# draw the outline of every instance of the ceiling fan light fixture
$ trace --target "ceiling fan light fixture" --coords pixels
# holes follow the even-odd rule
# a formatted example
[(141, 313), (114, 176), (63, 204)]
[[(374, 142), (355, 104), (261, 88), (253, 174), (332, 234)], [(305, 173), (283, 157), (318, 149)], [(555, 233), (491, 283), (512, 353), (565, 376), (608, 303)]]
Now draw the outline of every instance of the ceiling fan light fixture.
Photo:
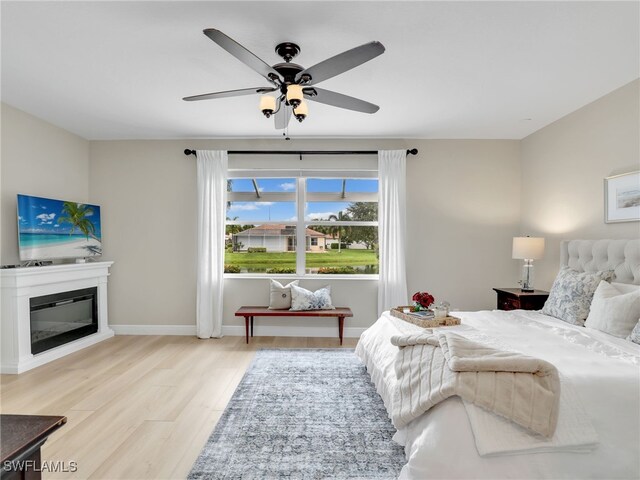
[(297, 84), (292, 84), (287, 86), (286, 98), (288, 103), (295, 109), (300, 105), (303, 100), (303, 95), (302, 86)]
[(301, 122), (307, 117), (308, 113), (308, 105), (306, 101), (302, 100), (299, 105), (295, 108), (293, 112), (296, 118), (299, 122)]
[(275, 97), (268, 95), (262, 95), (260, 98), (260, 109), (267, 119), (274, 113), (276, 107), (276, 101)]

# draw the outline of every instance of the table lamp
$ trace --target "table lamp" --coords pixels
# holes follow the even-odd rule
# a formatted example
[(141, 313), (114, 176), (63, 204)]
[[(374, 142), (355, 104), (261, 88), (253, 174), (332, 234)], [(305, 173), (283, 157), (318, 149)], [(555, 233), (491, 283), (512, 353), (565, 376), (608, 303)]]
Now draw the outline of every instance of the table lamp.
[(520, 282), (522, 292), (533, 292), (533, 260), (543, 258), (544, 254), (545, 238), (533, 237), (526, 236), (526, 237), (513, 237), (512, 256), (513, 259), (522, 259), (524, 262), (522, 273), (522, 278)]

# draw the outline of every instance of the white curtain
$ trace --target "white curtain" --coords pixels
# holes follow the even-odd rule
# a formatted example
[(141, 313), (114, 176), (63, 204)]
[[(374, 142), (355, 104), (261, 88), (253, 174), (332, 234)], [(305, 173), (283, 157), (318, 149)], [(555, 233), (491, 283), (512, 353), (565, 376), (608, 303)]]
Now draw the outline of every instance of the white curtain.
[(197, 187), (198, 193), (197, 232), (197, 309), (196, 314), (197, 336), (201, 338), (222, 337), (224, 251), (226, 210), (228, 156), (226, 151), (217, 151), (197, 150)]
[(406, 150), (378, 151), (379, 199), (379, 275), (378, 298), (378, 314), (395, 306), (406, 305), (409, 300), (407, 294), (405, 253), (406, 219)]

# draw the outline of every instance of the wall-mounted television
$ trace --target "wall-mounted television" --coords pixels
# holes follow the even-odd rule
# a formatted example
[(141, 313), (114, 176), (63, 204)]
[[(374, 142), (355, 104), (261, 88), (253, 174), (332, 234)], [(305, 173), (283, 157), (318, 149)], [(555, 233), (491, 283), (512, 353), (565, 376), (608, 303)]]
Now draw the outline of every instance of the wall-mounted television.
[(96, 205), (65, 201), (18, 194), (17, 199), (19, 253), (21, 261), (94, 257), (102, 254), (100, 207)]

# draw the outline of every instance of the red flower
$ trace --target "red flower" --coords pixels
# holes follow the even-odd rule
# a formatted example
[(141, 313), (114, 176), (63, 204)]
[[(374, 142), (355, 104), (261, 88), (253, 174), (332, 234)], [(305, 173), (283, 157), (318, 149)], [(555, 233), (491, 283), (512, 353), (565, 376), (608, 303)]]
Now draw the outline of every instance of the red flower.
[(412, 300), (417, 303), (424, 308), (428, 308), (432, 304), (433, 304), (435, 300), (433, 296), (427, 292), (417, 292), (413, 295)]

